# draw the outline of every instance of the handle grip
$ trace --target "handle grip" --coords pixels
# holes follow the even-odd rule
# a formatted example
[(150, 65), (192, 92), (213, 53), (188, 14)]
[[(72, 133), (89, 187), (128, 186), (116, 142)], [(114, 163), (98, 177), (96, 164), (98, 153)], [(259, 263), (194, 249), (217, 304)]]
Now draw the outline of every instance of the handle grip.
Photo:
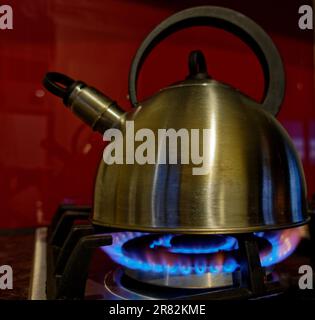
[(53, 94), (65, 100), (70, 92), (71, 88), (75, 83), (75, 81), (69, 77), (61, 73), (55, 72), (48, 72), (43, 80), (43, 84), (46, 89)]
[(165, 38), (179, 30), (194, 26), (210, 26), (220, 28), (230, 32), (244, 41), (254, 52), (258, 58), (263, 70), (265, 81), (264, 96), (261, 104), (264, 109), (275, 115), (279, 112), (282, 103), (284, 98), (285, 88), (285, 76), (283, 64), (279, 53), (271, 39), (260, 26), (256, 24), (253, 20), (238, 12), (227, 8), (210, 6), (204, 6), (200, 7), (196, 7), (184, 10), (169, 17), (156, 27), (145, 39), (139, 48), (133, 60), (129, 77), (129, 93), (131, 102), (135, 108), (138, 104), (137, 93), (137, 83), (140, 70), (147, 56), (154, 48), (159, 43)]

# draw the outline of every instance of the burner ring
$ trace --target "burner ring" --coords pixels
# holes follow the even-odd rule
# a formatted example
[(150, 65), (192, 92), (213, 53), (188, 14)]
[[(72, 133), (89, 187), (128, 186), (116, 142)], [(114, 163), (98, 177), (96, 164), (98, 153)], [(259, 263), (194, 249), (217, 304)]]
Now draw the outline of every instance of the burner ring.
[(212, 289), (217, 288), (230, 287), (238, 284), (240, 277), (240, 271), (238, 270), (232, 273), (214, 273), (208, 272), (200, 274), (195, 274), (193, 273), (185, 275), (185, 274), (176, 275), (164, 273), (142, 272), (142, 271), (125, 268), (125, 274), (131, 278), (143, 283), (163, 287), (182, 289)]
[[(143, 263), (143, 271), (173, 275), (185, 275), (196, 274), (198, 275), (210, 273), (214, 274), (219, 273), (232, 273), (238, 268), (237, 259), (237, 250), (235, 250), (236, 239), (229, 237), (234, 241), (230, 241), (227, 237), (216, 236), (210, 237), (196, 237), (197, 246), (193, 249), (192, 244), (194, 239), (186, 238), (185, 236), (167, 235), (145, 235), (130, 240), (123, 244), (122, 251), (126, 257)], [(146, 264), (151, 267), (146, 270)], [(132, 266), (127, 269), (133, 269)], [(136, 265), (134, 269), (138, 269)]]
[[(167, 286), (178, 286), (178, 282), (186, 282), (184, 278), (191, 279), (195, 277), (203, 278), (204, 283), (206, 287), (221, 285), (218, 280), (207, 285), (206, 277), (214, 279), (213, 276), (221, 274), (233, 276), (235, 281), (235, 276), (239, 271), (238, 244), (236, 238), (223, 235), (198, 236), (190, 237), (186, 235), (162, 234), (152, 234), (137, 232), (121, 232), (112, 234), (113, 240), (113, 245), (102, 248), (114, 261), (125, 269), (129, 276), (141, 281)], [(289, 229), (269, 232), (263, 232), (255, 233), (259, 249), (260, 260), (262, 267), (268, 267), (280, 262), (286, 258), (294, 251), (300, 240), (300, 228)], [(192, 288), (195, 288), (195, 284), (198, 280), (191, 281)], [(184, 283), (185, 288), (190, 287), (189, 280), (188, 283)], [(175, 280), (167, 280), (172, 278)]]

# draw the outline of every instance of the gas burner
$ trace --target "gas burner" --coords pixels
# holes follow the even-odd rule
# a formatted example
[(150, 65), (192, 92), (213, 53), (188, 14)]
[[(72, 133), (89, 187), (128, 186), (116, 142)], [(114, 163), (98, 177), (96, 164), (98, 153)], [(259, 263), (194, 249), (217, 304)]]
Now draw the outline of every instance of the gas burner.
[[(226, 251), (234, 252), (237, 242), (235, 238), (219, 236), (208, 236), (164, 235), (145, 235), (130, 240), (123, 245), (122, 251), (128, 262), (136, 260), (138, 264), (127, 263), (126, 274), (135, 279), (152, 284), (178, 288), (208, 288), (229, 286), (233, 284), (233, 278), (232, 274), (238, 267), (237, 263), (232, 253)], [(137, 268), (140, 263), (140, 270)]]
[[(98, 263), (97, 282), (104, 291), (105, 297), (111, 298), (154, 299), (183, 299), (187, 298), (206, 299), (251, 299), (274, 296), (285, 292), (287, 287), (273, 271), (273, 267), (292, 253), (299, 242), (300, 230), (295, 229), (249, 234), (219, 235), (154, 234), (138, 232), (119, 232), (114, 229), (98, 228), (89, 223), (91, 208), (83, 207), (61, 206), (58, 210), (49, 229), (47, 247), (47, 299), (83, 299), (85, 295), (90, 264), (94, 251), (101, 252), (106, 261)], [(110, 259), (115, 262), (111, 265)]]
[[(240, 262), (238, 241), (236, 237), (219, 235), (197, 235), (149, 234), (137, 232), (112, 233), (113, 245), (102, 248), (116, 263), (124, 267), (126, 275), (139, 281), (156, 285), (178, 288), (214, 288), (239, 285), (239, 277)], [(259, 249), (260, 262), (263, 267), (269, 267), (287, 258), (295, 249), (299, 241), (299, 229), (289, 229), (280, 231), (255, 233), (254, 237), (257, 242)]]
[(232, 237), (227, 237), (214, 235), (212, 236), (165, 235), (136, 233), (129, 232), (123, 233), (113, 234), (113, 245), (108, 247), (104, 247), (103, 250), (110, 255), (113, 260), (124, 267), (127, 275), (137, 280), (152, 284), (177, 288), (208, 288), (229, 286), (233, 285), (233, 274), (238, 267), (236, 259), (237, 240)]

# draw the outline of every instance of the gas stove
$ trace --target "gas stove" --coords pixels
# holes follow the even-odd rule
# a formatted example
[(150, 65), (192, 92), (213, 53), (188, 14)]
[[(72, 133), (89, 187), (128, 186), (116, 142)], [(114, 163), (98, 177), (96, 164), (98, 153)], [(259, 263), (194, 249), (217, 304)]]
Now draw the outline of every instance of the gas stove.
[[(312, 256), (312, 243), (306, 227), (248, 234), (220, 235), (195, 235), (151, 233), (100, 228), (89, 224), (90, 207), (60, 206), (49, 228), (41, 228), (37, 230), (30, 299), (103, 299), (107, 300), (128, 299), (136, 300), (149, 299), (198, 299), (221, 300), (246, 299), (280, 299), (288, 297), (305, 298), (313, 298), (313, 290), (300, 290), (298, 286), (299, 275), (298, 270), (301, 265), (311, 265), (314, 260)], [(310, 224), (310, 229), (315, 230), (312, 226), (314, 218)]]

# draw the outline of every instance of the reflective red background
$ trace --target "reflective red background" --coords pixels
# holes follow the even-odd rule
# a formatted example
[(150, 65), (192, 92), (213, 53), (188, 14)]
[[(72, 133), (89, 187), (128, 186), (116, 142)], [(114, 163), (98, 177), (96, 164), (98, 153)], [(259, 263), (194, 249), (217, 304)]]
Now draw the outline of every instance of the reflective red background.
[[(278, 118), (286, 128), (296, 144), (302, 158), (310, 196), (315, 190), (315, 113), (313, 97), (313, 54), (312, 31), (303, 31), (298, 28), (298, 6), (311, 2), (306, 0), (280, 1), (168, 1), (86, 0), (5, 0), (5, 4), (12, 5), (14, 12), (14, 30), (0, 30), (0, 206), (0, 228), (28, 227), (48, 223), (58, 203), (91, 203), (95, 173), (104, 146), (101, 137), (94, 133), (66, 110), (58, 99), (45, 92), (40, 82), (47, 71), (59, 71), (84, 81), (98, 88), (114, 99), (126, 110), (130, 108), (128, 98), (128, 72), (133, 55), (147, 33), (164, 18), (181, 9), (199, 4), (215, 4), (233, 8), (251, 17), (270, 34), (280, 51), (284, 61), (287, 77), (286, 98)], [(263, 86), (262, 72), (256, 59), (249, 49), (236, 38), (222, 31), (208, 28), (194, 28), (171, 36), (156, 49), (145, 64), (140, 79), (139, 96), (144, 98), (169, 83), (183, 79), (187, 72), (187, 55), (191, 50), (202, 49), (206, 55), (209, 73), (216, 79), (229, 83), (257, 99), (261, 97)]]

